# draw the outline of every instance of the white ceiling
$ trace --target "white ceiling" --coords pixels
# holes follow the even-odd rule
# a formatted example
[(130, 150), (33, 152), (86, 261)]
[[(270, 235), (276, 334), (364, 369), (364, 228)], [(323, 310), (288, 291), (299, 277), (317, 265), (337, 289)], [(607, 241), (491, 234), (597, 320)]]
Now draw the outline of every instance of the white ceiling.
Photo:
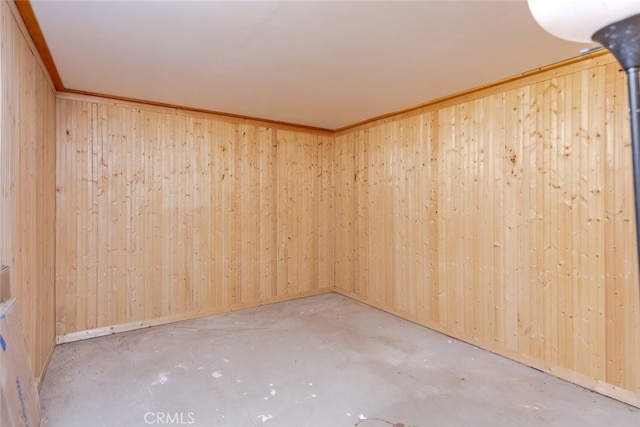
[(32, 6), (65, 87), (69, 89), (149, 101), (330, 129), (335, 129), (492, 82), (576, 56), (583, 45), (562, 41), (544, 32), (531, 17), (526, 1), (298, 1), (85, 1), (32, 0)]

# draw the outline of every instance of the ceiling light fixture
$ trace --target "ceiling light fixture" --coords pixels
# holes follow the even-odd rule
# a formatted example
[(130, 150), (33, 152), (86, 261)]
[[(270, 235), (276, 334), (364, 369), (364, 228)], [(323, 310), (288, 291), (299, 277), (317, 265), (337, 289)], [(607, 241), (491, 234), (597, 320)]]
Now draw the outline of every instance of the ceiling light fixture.
[(639, 81), (640, 59), (640, 0), (528, 0), (529, 8), (536, 21), (548, 32), (557, 37), (576, 42), (587, 42), (594, 41), (602, 45), (610, 51), (620, 63), (627, 74), (631, 123), (632, 148), (635, 201), (636, 234), (638, 262), (640, 266), (640, 90)]

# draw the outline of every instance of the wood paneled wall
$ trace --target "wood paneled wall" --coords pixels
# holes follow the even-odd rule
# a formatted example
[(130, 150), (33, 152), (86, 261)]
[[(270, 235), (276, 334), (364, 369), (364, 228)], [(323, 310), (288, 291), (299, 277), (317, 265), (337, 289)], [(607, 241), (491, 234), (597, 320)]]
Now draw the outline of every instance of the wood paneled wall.
[(340, 292), (404, 317), (636, 405), (640, 405), (640, 320), (627, 97), (625, 76), (611, 57), (602, 56), (508, 83), (338, 133), (335, 140), (336, 236), (336, 285)]
[(44, 374), (55, 344), (54, 256), (55, 220), (55, 93), (48, 75), (26, 31), (13, 2), (3, 1), (0, 5), (0, 185), (0, 264), (10, 265), (11, 283), (11, 296), (19, 299), (22, 322), (35, 376), (40, 380)]
[(60, 342), (329, 291), (333, 289), (334, 248), (333, 203), (333, 135), (292, 129), (171, 109), (61, 93), (58, 100), (57, 223), (56, 252), (57, 330)]

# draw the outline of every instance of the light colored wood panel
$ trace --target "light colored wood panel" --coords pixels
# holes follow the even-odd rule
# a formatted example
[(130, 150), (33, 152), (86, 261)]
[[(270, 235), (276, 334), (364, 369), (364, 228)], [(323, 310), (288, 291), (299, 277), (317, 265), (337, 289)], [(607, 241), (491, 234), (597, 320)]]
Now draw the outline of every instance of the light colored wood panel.
[[(140, 140), (141, 150), (139, 154), (143, 167), (138, 173), (136, 185), (139, 193), (145, 193), (146, 201), (146, 211), (138, 213), (140, 232), (139, 240), (141, 245), (137, 260), (145, 265), (146, 271), (137, 271), (138, 281), (145, 284), (144, 292), (139, 299), (145, 319), (154, 319), (160, 317), (160, 307), (162, 303), (156, 290), (160, 287), (161, 279), (158, 246), (159, 248), (158, 227), (158, 221), (160, 197), (160, 192), (159, 188), (161, 181), (158, 164), (161, 152), (158, 140), (157, 129), (152, 129), (147, 125), (156, 117), (150, 112), (142, 109), (140, 119)], [(101, 153), (100, 144), (98, 140), (96, 130), (94, 144), (97, 153)], [(191, 129), (190, 137), (196, 139), (193, 131)], [(97, 111), (98, 105), (92, 104)], [(198, 268), (194, 268), (194, 277)], [(99, 229), (94, 232), (99, 235)], [(101, 174), (97, 173), (97, 180)], [(96, 210), (96, 217), (100, 217)], [(100, 202), (95, 202), (97, 207)], [(101, 188), (97, 192), (102, 193)]]
[[(31, 5), (27, 2), (11, 0), (7, 0), (3, 2), (12, 13), (19, 33), (14, 33), (24, 40), (30, 51), (28, 55), (31, 61), (33, 59), (40, 69), (40, 74), (44, 80), (48, 85), (48, 90), (53, 91), (62, 86), (58, 75), (49, 52), (44, 41), (41, 31), (34, 31), (37, 25), (37, 21), (33, 12)], [(54, 75), (50, 74), (53, 70)]]
[(369, 231), (370, 199), (369, 194), (371, 190), (370, 181), (371, 172), (369, 150), (368, 129), (354, 133), (354, 164), (353, 181), (348, 176), (346, 184), (351, 188), (352, 194), (349, 199), (353, 204), (353, 223), (346, 231), (348, 237), (353, 232), (352, 248), (353, 252), (348, 255), (354, 269), (353, 290), (365, 300), (370, 298), (371, 290), (369, 285), (370, 275), (370, 252)]
[[(65, 233), (58, 242), (59, 336), (137, 323), (145, 324), (262, 304), (267, 301), (317, 292), (318, 288), (333, 289), (333, 138), (303, 131), (276, 131), (270, 127), (236, 123), (204, 115), (191, 115), (135, 104), (95, 103), (63, 98), (59, 99), (59, 233)], [(278, 293), (279, 243), (292, 255), (281, 274), (291, 287)], [(317, 278), (327, 275), (321, 286)]]
[(536, 216), (535, 228), (536, 232), (533, 248), (535, 252), (536, 280), (532, 287), (531, 309), (532, 313), (530, 350), (533, 357), (544, 361), (544, 295), (549, 282), (549, 275), (555, 272), (554, 268), (550, 269), (545, 263), (545, 257), (549, 247), (548, 242), (549, 228), (547, 219), (550, 215), (546, 199), (548, 191), (550, 177), (549, 173), (548, 156), (549, 151), (546, 147), (543, 124), (542, 111), (544, 107), (540, 96), (542, 85), (535, 84), (531, 86), (529, 93), (529, 99), (525, 100), (530, 111), (529, 129), (534, 138), (535, 149), (537, 154), (535, 168), (536, 192), (535, 196)]
[[(430, 167), (428, 146), (423, 138), (424, 117), (415, 117), (391, 123), (380, 129), (372, 129), (354, 133), (352, 138), (335, 138), (338, 156), (336, 176), (338, 204), (336, 214), (346, 229), (337, 235), (337, 247), (343, 248), (343, 268), (337, 270), (337, 277), (345, 282), (345, 290), (357, 289), (359, 295), (366, 295), (365, 299), (384, 301), (401, 306), (403, 311), (415, 314), (417, 305), (424, 303), (421, 291), (415, 291), (408, 285), (429, 270), (422, 257), (417, 255), (426, 249), (426, 228), (429, 223), (425, 201), (429, 194), (428, 177), (422, 174)], [(380, 239), (371, 242), (368, 237), (370, 230), (375, 230)], [(355, 241), (350, 241), (349, 234), (353, 234)], [(339, 268), (341, 261), (339, 256), (336, 261)], [(372, 147), (373, 140), (377, 145)]]
[(237, 187), (235, 191), (237, 203), (231, 210), (235, 213), (236, 221), (232, 220), (238, 238), (231, 237), (232, 247), (235, 240), (238, 244), (235, 249), (239, 253), (238, 262), (234, 267), (239, 271), (235, 274), (237, 291), (234, 304), (242, 305), (251, 304), (261, 299), (261, 294), (270, 298), (276, 276), (273, 263), (275, 258), (274, 221), (276, 217), (274, 193), (276, 188), (274, 172), (275, 150), (272, 130), (268, 128), (256, 128), (252, 126), (241, 126), (238, 131), (239, 139), (235, 153), (235, 183)]
[(13, 2), (2, 2), (0, 9), (0, 62), (1, 66), (0, 83), (0, 93), (2, 97), (0, 108), (0, 231), (0, 264), (7, 264), (11, 269), (11, 296), (19, 298), (23, 327), (35, 377), (39, 380), (43, 376), (50, 357), (55, 339), (55, 300), (53, 285), (55, 279), (54, 224), (55, 219), (56, 113), (55, 95), (48, 76), (26, 32), (22, 21)]
[(87, 148), (87, 191), (88, 189), (86, 210), (87, 218), (87, 289), (87, 301), (86, 326), (88, 329), (95, 328), (97, 324), (97, 314), (99, 310), (98, 303), (98, 255), (99, 251), (98, 244), (98, 213), (97, 206), (100, 189), (99, 184), (101, 163), (99, 147), (93, 142), (97, 140), (98, 125), (97, 127), (98, 113), (96, 105), (90, 105), (90, 124), (88, 128), (89, 133), (86, 140)]
[(316, 185), (318, 190), (317, 199), (318, 230), (317, 247), (317, 286), (321, 289), (335, 289), (335, 264), (336, 260), (335, 251), (335, 243), (336, 235), (334, 211), (335, 207), (334, 188), (334, 138), (330, 136), (318, 136), (318, 172)]
[(558, 79), (558, 115), (565, 120), (558, 130), (558, 145), (553, 155), (563, 161), (558, 162), (557, 171), (558, 181), (562, 183), (563, 193), (562, 202), (559, 206), (558, 228), (556, 232), (560, 237), (559, 249), (560, 255), (557, 268), (557, 276), (564, 284), (557, 289), (557, 302), (559, 307), (557, 336), (559, 342), (565, 343), (563, 351), (558, 354), (557, 365), (565, 367), (573, 366), (574, 353), (573, 348), (573, 320), (575, 315), (574, 311), (573, 292), (580, 277), (576, 274), (578, 270), (574, 267), (579, 261), (576, 251), (573, 251), (574, 243), (574, 222), (573, 217), (578, 210), (574, 208), (578, 199), (575, 197), (577, 182), (573, 178), (576, 172), (579, 171), (578, 165), (581, 149), (573, 145), (574, 131), (573, 127), (574, 121), (572, 116), (573, 106), (572, 91), (563, 90), (562, 88), (571, 87), (572, 76), (565, 76)]
[(455, 321), (456, 329), (469, 333), (473, 316), (474, 308), (470, 303), (471, 296), (469, 291), (472, 281), (470, 274), (472, 251), (472, 245), (471, 226), (473, 222), (472, 207), (469, 201), (472, 191), (473, 174), (470, 164), (474, 157), (473, 147), (470, 143), (470, 128), (471, 118), (474, 114), (473, 103), (463, 103), (456, 106), (456, 112), (455, 147), (457, 171), (456, 170), (458, 187), (454, 192), (454, 201), (458, 223), (456, 227), (457, 231), (456, 239), (459, 246), (457, 271), (459, 275), (459, 281), (451, 284), (454, 295), (452, 311)]
[[(66, 116), (69, 110), (68, 119), (59, 124), (58, 131), (57, 157), (58, 161), (57, 174), (57, 217), (66, 217), (70, 219), (56, 228), (56, 242), (60, 243), (64, 249), (56, 250), (56, 280), (60, 285), (56, 294), (57, 330), (62, 331), (68, 327), (68, 322), (75, 322), (77, 315), (76, 288), (77, 280), (77, 249), (76, 245), (77, 209), (75, 200), (77, 193), (75, 186), (77, 169), (68, 165), (76, 165), (76, 139), (82, 140), (82, 135), (76, 136), (76, 132), (81, 132), (82, 126), (78, 126), (78, 120), (88, 119), (87, 115), (82, 115), (82, 111), (86, 112), (89, 106), (85, 104), (73, 105), (59, 101), (58, 106), (59, 113)], [(86, 283), (86, 278), (81, 279)]]
[(318, 172), (317, 135), (302, 135), (287, 131), (277, 130), (278, 146), (277, 152), (278, 242), (278, 295), (294, 295), (298, 292), (311, 290), (317, 288), (317, 195), (316, 188)]
[(526, 277), (518, 281), (519, 308), (518, 315), (518, 351), (524, 354), (531, 354), (531, 342), (533, 317), (532, 300), (537, 281), (537, 256), (535, 244), (537, 236), (538, 215), (537, 206), (535, 202), (537, 183), (537, 158), (538, 154), (535, 134), (531, 129), (531, 110), (527, 101), (530, 96), (530, 87), (525, 87), (517, 90), (517, 103), (515, 107), (518, 111), (518, 126), (516, 131), (520, 134), (523, 150), (522, 165), (523, 189), (524, 240), (519, 244), (523, 245), (525, 269), (522, 273)]
[[(373, 305), (517, 359), (548, 367), (547, 371), (633, 403), (639, 401), (638, 336), (639, 331), (635, 235), (625, 80), (615, 63), (588, 61), (539, 78), (492, 88), (484, 93), (449, 100), (441, 106), (390, 117), (336, 134), (336, 214), (338, 230), (336, 272), (346, 282), (338, 290)], [(418, 242), (407, 237), (419, 235), (423, 218), (429, 218), (429, 252), (416, 251)], [(417, 170), (421, 138), (429, 139), (430, 173)], [(423, 114), (431, 114), (430, 134), (417, 137), (414, 129)], [(430, 186), (431, 211), (421, 209), (419, 186)], [(430, 279), (426, 284), (418, 272), (417, 257), (429, 265)], [(420, 304), (421, 295), (429, 295), (429, 304)], [(354, 171), (354, 182), (347, 178)]]
[(589, 104), (582, 107), (587, 113), (589, 118), (587, 125), (589, 130), (588, 146), (581, 148), (585, 151), (581, 176), (581, 180), (586, 184), (581, 198), (587, 202), (586, 217), (584, 222), (585, 232), (583, 258), (584, 274), (587, 280), (583, 281), (583, 286), (588, 283), (589, 297), (585, 303), (587, 310), (588, 328), (587, 332), (589, 347), (589, 375), (598, 380), (606, 380), (606, 326), (605, 309), (606, 303), (604, 261), (604, 172), (605, 114), (606, 104), (605, 81), (605, 68), (601, 66), (592, 69), (589, 81)]
[(262, 301), (268, 298), (273, 298), (277, 293), (277, 173), (276, 163), (277, 147), (276, 130), (266, 127), (262, 127), (258, 129), (257, 142), (260, 155), (259, 159), (260, 181), (260, 254), (260, 289), (259, 300)]
[(505, 346), (506, 322), (507, 312), (506, 253), (512, 249), (507, 246), (507, 231), (508, 227), (507, 208), (512, 201), (507, 199), (505, 194), (508, 176), (506, 163), (510, 162), (507, 143), (504, 93), (489, 96), (488, 100), (490, 113), (488, 119), (488, 143), (494, 145), (495, 150), (491, 159), (491, 166), (493, 170), (493, 190), (494, 196), (493, 205), (490, 209), (494, 219), (493, 228), (493, 247), (494, 257), (492, 286), (493, 290), (493, 301), (488, 309), (493, 311), (493, 325), (492, 340)]
[(408, 221), (404, 220), (406, 213), (406, 202), (405, 189), (409, 187), (404, 181), (407, 169), (407, 164), (410, 160), (402, 155), (403, 151), (405, 124), (405, 120), (395, 122), (387, 128), (384, 149), (388, 154), (389, 161), (388, 190), (389, 202), (388, 206), (391, 208), (386, 217), (388, 221), (389, 229), (387, 244), (385, 251), (385, 270), (391, 269), (391, 273), (383, 286), (393, 291), (387, 292), (388, 296), (399, 309), (406, 312), (407, 308), (406, 298), (409, 287), (405, 289), (406, 283), (407, 260), (408, 250), (405, 234), (406, 225)]
[(465, 173), (465, 197), (466, 213), (474, 220), (466, 222), (465, 233), (467, 237), (467, 253), (465, 258), (464, 279), (464, 328), (467, 333), (474, 337), (479, 334), (478, 326), (482, 324), (480, 320), (482, 305), (477, 305), (478, 299), (477, 290), (482, 288), (480, 284), (481, 277), (480, 258), (482, 244), (480, 226), (481, 221), (480, 208), (482, 201), (479, 189), (483, 180), (477, 178), (482, 172), (479, 166), (484, 162), (483, 156), (484, 152), (478, 137), (479, 131), (478, 115), (481, 107), (477, 101), (467, 103), (468, 111), (464, 118), (464, 123), (468, 154), (464, 165)]
[(448, 299), (447, 286), (450, 280), (449, 276), (450, 264), (448, 260), (452, 259), (447, 242), (448, 235), (450, 231), (449, 221), (452, 217), (450, 213), (451, 197), (451, 180), (447, 179), (451, 174), (450, 170), (452, 163), (447, 161), (441, 161), (447, 157), (447, 153), (450, 149), (453, 131), (453, 108), (446, 108), (438, 111), (438, 132), (438, 149), (435, 155), (438, 165), (438, 174), (435, 178), (435, 185), (437, 193), (438, 207), (438, 213), (435, 219), (437, 226), (438, 233), (435, 237), (439, 255), (437, 259), (438, 267), (437, 286), (437, 311), (438, 315), (434, 320), (439, 324), (448, 325)]
[(474, 267), (476, 278), (471, 302), (474, 307), (474, 324), (472, 329), (474, 338), (480, 341), (493, 339), (494, 312), (490, 301), (493, 301), (494, 289), (494, 259), (496, 251), (496, 242), (494, 238), (494, 220), (495, 196), (493, 175), (495, 171), (494, 154), (498, 144), (494, 144), (490, 138), (488, 133), (484, 131), (489, 116), (487, 111), (488, 99), (480, 99), (475, 102), (475, 109), (477, 116), (473, 118), (475, 122), (471, 133), (477, 141), (477, 161), (476, 178), (477, 206), (475, 225), (477, 230), (474, 234), (476, 241), (474, 247), (474, 260), (478, 265)]
[(438, 181), (439, 173), (439, 128), (438, 113), (431, 113), (426, 113), (425, 126), (429, 131), (425, 134), (426, 143), (428, 144), (428, 165), (429, 177), (428, 181), (429, 191), (428, 207), (429, 211), (429, 226), (427, 236), (427, 246), (429, 277), (429, 291), (426, 296), (430, 300), (418, 314), (419, 318), (424, 318), (426, 322), (436, 323), (440, 317), (439, 304), (440, 263), (439, 256), (440, 251), (439, 242), (439, 193)]
[[(103, 143), (106, 139), (107, 128), (104, 124), (107, 119), (107, 109), (96, 105), (91, 144), (99, 154), (98, 165), (96, 172), (96, 201), (94, 208), (97, 216), (96, 221), (96, 305), (97, 309), (95, 314), (94, 327), (108, 324), (106, 316), (107, 311), (109, 285), (108, 276), (108, 253), (107, 236), (109, 220), (107, 215), (108, 209), (108, 198), (109, 190), (107, 173), (110, 161), (109, 152), (109, 146)], [(65, 121), (69, 124), (71, 111), (67, 110), (75, 103), (59, 99), (58, 126), (60, 132), (61, 122)], [(75, 191), (75, 181), (65, 181), (68, 177), (59, 173), (67, 166), (62, 162), (67, 159), (59, 158), (58, 167), (59, 180), (58, 187), (68, 189), (65, 191)], [(74, 249), (74, 242), (67, 241), (56, 241), (56, 253), (67, 252)], [(60, 317), (61, 307), (58, 307), (57, 315), (58, 321), (58, 337), (73, 328), (66, 326), (64, 319)], [(62, 219), (68, 217), (59, 215), (56, 222), (56, 229), (59, 230), (67, 227), (67, 221)], [(56, 295), (60, 292), (60, 288), (65, 285), (56, 279)], [(57, 197), (58, 203), (67, 195), (59, 190)], [(62, 109), (60, 105), (66, 105), (68, 109)], [(56, 142), (60, 148), (61, 143), (60, 139)], [(57, 268), (61, 268), (58, 263)]]
[[(75, 277), (76, 291), (68, 295), (75, 300), (75, 295), (89, 295), (89, 281), (92, 281), (88, 274), (89, 268), (89, 220), (91, 209), (89, 195), (92, 185), (89, 176), (91, 172), (87, 154), (91, 152), (89, 142), (92, 135), (91, 105), (84, 104), (76, 115), (76, 132), (73, 145), (75, 149), (72, 154), (71, 162), (68, 166), (74, 165), (75, 171), (75, 180), (79, 181), (78, 186), (79, 190), (71, 199), (75, 201), (71, 215), (75, 214), (75, 229), (71, 233), (71, 238), (76, 239), (76, 251), (77, 258), (71, 261), (75, 268)], [(87, 328), (88, 323), (87, 310), (89, 300), (82, 304), (75, 304), (75, 315), (78, 327)]]
[(240, 210), (242, 242), (241, 273), (241, 287), (240, 302), (256, 301), (259, 297), (259, 286), (260, 282), (259, 267), (259, 240), (260, 232), (259, 228), (260, 204), (260, 173), (257, 155), (259, 154), (255, 141), (255, 127), (241, 126), (239, 130), (240, 145), (242, 149), (238, 160), (242, 161), (242, 168), (238, 172), (241, 185), (239, 193), (241, 206)]
[[(417, 312), (417, 308), (423, 299), (419, 294), (418, 289), (422, 290), (424, 286), (423, 266), (425, 257), (422, 252), (424, 234), (424, 226), (427, 213), (424, 209), (424, 203), (423, 192), (427, 185), (423, 168), (424, 160), (424, 142), (422, 138), (422, 116), (417, 116), (403, 121), (405, 125), (400, 128), (399, 142), (398, 146), (401, 150), (398, 156), (402, 160), (398, 172), (399, 178), (397, 182), (401, 196), (401, 205), (402, 213), (400, 217), (402, 224), (400, 235), (404, 254), (400, 261), (405, 263), (401, 269), (400, 280), (402, 285), (400, 298), (402, 309), (414, 316)], [(419, 286), (410, 286), (416, 282)]]
[[(366, 177), (359, 177), (356, 168), (354, 137), (359, 138), (358, 134), (335, 138), (335, 187), (340, 190), (335, 193), (335, 225), (336, 229), (335, 240), (335, 284), (337, 288), (353, 292), (356, 286), (356, 280), (358, 284), (367, 283), (365, 278), (355, 277), (355, 265), (356, 255), (354, 247), (357, 243), (354, 231), (355, 221), (355, 204), (356, 200), (353, 193), (356, 183), (360, 179), (366, 182)], [(357, 224), (361, 224), (359, 216)], [(368, 295), (363, 289), (363, 294)]]
[(521, 138), (522, 132), (518, 122), (518, 96), (515, 90), (506, 91), (500, 102), (504, 102), (505, 128), (505, 149), (503, 162), (505, 173), (503, 195), (505, 202), (505, 220), (506, 224), (504, 228), (505, 236), (504, 252), (505, 272), (504, 280), (505, 286), (505, 326), (504, 345), (511, 350), (518, 350), (519, 313), (521, 304), (519, 280), (526, 284), (528, 271), (524, 268), (524, 260), (527, 255), (527, 248), (524, 233), (527, 226), (524, 220), (523, 211), (526, 205), (523, 199), (525, 184), (523, 178), (523, 166), (524, 158)]
[(574, 175), (579, 176), (575, 181), (573, 198), (570, 202), (574, 212), (573, 218), (576, 225), (574, 228), (573, 247), (578, 250), (580, 255), (575, 258), (574, 264), (579, 280), (572, 288), (574, 294), (568, 297), (573, 307), (571, 320), (573, 347), (573, 359), (571, 364), (574, 369), (584, 372), (589, 370), (589, 344), (587, 307), (590, 290), (590, 284), (585, 274), (586, 267), (585, 262), (587, 233), (585, 227), (587, 216), (587, 203), (584, 197), (585, 189), (585, 181), (581, 171), (586, 167), (589, 139), (588, 129), (590, 118), (588, 112), (589, 96), (588, 83), (589, 71), (583, 71), (573, 77), (572, 103), (576, 108), (572, 120), (574, 136), (572, 145), (576, 148), (573, 163)]
[(392, 250), (386, 247), (393, 244), (391, 240), (393, 228), (392, 216), (393, 202), (390, 192), (392, 159), (387, 151), (389, 146), (389, 125), (369, 129), (367, 143), (371, 146), (370, 159), (370, 191), (369, 208), (370, 230), (375, 230), (375, 238), (370, 235), (369, 274), (370, 297), (372, 302), (381, 303), (385, 301), (389, 304), (393, 304), (393, 298), (394, 284), (392, 280), (394, 269), (390, 259)]

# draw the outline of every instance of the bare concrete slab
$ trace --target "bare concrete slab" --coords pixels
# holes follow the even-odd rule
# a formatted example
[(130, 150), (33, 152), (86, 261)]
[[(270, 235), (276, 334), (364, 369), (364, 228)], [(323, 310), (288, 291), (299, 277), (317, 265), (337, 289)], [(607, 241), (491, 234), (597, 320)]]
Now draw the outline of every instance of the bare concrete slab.
[(180, 425), (207, 426), (377, 427), (442, 426), (640, 426), (640, 410), (553, 377), (336, 294), (329, 294), (58, 346), (40, 391), (45, 425), (53, 427)]

